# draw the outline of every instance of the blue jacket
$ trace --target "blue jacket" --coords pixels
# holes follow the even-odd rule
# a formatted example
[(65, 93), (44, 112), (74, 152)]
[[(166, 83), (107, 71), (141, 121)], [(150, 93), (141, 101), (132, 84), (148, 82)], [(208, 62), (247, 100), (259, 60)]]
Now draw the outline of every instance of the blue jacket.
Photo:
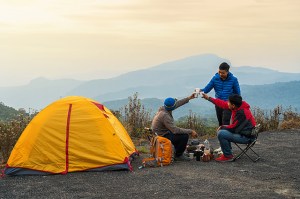
[(227, 78), (224, 80), (221, 79), (219, 74), (217, 72), (215, 75), (211, 80), (206, 86), (205, 88), (201, 89), (204, 93), (209, 93), (214, 87), (215, 93), (215, 97), (219, 99), (225, 100), (227, 101), (229, 96), (232, 94), (237, 94), (241, 95), (238, 80), (233, 74), (229, 72)]

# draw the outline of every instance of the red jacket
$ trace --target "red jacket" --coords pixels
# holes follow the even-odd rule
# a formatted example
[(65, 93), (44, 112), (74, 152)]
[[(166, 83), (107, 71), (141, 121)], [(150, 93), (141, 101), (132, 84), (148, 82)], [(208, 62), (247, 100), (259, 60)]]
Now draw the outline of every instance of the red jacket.
[[(242, 105), (237, 109), (236, 110), (232, 110), (231, 120), (229, 125), (223, 125), (222, 124), (221, 129), (225, 129), (233, 133), (245, 134), (246, 135), (255, 127), (256, 123), (254, 118), (250, 110), (250, 106), (247, 102), (243, 101), (242, 100)], [(210, 96), (209, 100), (217, 106), (223, 109), (229, 109), (227, 101), (224, 101), (219, 99), (211, 98)]]

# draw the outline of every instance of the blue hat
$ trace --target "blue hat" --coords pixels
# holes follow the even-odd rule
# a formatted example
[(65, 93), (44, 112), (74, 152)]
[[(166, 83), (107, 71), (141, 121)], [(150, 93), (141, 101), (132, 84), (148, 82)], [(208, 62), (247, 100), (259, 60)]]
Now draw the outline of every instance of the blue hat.
[(174, 98), (168, 97), (170, 98), (166, 98), (164, 102), (164, 105), (165, 109), (169, 111), (174, 110), (176, 103), (177, 100)]

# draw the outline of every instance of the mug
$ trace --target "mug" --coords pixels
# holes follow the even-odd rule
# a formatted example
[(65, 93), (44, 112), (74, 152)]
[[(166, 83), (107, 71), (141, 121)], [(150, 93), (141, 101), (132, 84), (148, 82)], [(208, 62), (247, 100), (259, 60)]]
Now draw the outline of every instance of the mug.
[(196, 150), (194, 154), (196, 157), (196, 161), (200, 161), (202, 154), (203, 156), (203, 151), (201, 150)]
[(200, 88), (195, 88), (194, 96), (197, 98), (199, 96), (200, 92)]
[(203, 154), (203, 156), (201, 158), (203, 162), (209, 162), (211, 158), (210, 155), (211, 154)]

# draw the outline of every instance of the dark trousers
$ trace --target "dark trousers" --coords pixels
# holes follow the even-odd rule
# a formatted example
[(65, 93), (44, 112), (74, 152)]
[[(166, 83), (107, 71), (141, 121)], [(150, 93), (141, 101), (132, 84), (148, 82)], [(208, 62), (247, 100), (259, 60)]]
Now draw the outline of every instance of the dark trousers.
[(219, 124), (219, 126), (224, 125), (229, 125), (230, 123), (231, 115), (231, 111), (227, 109), (223, 109), (216, 106), (215, 107), (216, 113)]
[(176, 157), (181, 156), (184, 152), (186, 148), (189, 137), (189, 135), (187, 134), (174, 134), (171, 132), (168, 133), (163, 136), (164, 137), (170, 140), (174, 146), (175, 148), (176, 153)]

